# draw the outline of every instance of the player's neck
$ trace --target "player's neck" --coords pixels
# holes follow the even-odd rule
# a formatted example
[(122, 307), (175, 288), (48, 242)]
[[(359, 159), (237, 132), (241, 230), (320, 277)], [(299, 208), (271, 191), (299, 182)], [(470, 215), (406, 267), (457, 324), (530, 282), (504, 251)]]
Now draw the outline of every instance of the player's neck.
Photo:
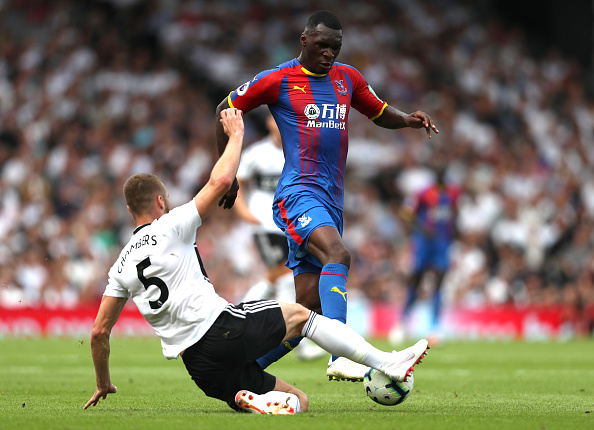
[(158, 219), (162, 215), (151, 214), (149, 215), (141, 215), (136, 218), (135, 219), (136, 227), (138, 227), (142, 225), (151, 224), (154, 220)]
[(312, 69), (306, 64), (306, 63), (303, 59), (302, 53), (299, 57), (297, 57), (298, 62), (301, 64), (303, 70), (304, 68), (308, 73), (312, 74), (316, 74), (310, 70)]

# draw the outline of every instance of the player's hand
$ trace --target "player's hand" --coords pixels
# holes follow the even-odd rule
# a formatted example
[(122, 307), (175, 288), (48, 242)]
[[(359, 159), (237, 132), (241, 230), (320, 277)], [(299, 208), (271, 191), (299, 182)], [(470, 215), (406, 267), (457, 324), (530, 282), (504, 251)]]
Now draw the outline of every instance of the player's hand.
[(220, 120), (223, 126), (225, 134), (230, 137), (237, 135), (243, 137), (244, 131), (244, 127), (243, 114), (241, 110), (233, 108), (229, 108), (221, 111), (221, 118)]
[(234, 204), (237, 197), (239, 186), (237, 179), (235, 179), (231, 186), (229, 190), (220, 200), (217, 206), (223, 206), (224, 209), (228, 209), (232, 208)]
[(108, 388), (97, 388), (94, 394), (91, 398), (82, 409), (86, 409), (90, 406), (96, 406), (100, 399), (105, 400), (108, 394), (117, 393), (117, 387), (110, 382)]
[(418, 111), (409, 115), (408, 126), (412, 128), (426, 128), (428, 138), (431, 138), (431, 129), (436, 133), (440, 133), (439, 132), (435, 125), (434, 125), (430, 116), (424, 112)]

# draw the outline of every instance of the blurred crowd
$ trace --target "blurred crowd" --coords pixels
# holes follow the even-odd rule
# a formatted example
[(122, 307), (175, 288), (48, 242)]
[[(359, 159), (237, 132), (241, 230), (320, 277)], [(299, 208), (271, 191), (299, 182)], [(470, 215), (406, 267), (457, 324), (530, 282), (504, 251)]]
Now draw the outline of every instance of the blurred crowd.
[[(508, 28), (489, 12), (489, 2), (388, 0), (363, 1), (324, 1), (341, 18), (344, 34), (340, 60), (358, 68), (381, 98), (404, 112), (420, 110), (430, 113), (441, 133), (429, 140), (422, 130), (381, 130), (357, 112), (351, 113), (349, 159), (347, 165), (344, 239), (352, 254), (348, 290), (369, 299), (399, 304), (403, 298), (410, 266), (408, 231), (398, 214), (404, 200), (433, 181), (431, 161), (437, 158), (447, 161), (447, 179), (463, 187), (458, 216), (458, 238), (451, 255), (452, 265), (445, 282), (446, 306), (476, 307), (503, 304), (522, 306), (559, 306), (576, 334), (591, 334), (594, 308), (594, 111), (594, 99), (586, 91), (583, 67), (554, 48), (532, 53), (527, 35), (517, 28)], [(262, 71), (298, 55), (301, 30), (318, 2), (192, 0), (182, 1), (36, 1), (0, 0), (0, 306), (71, 306), (101, 298), (108, 270), (134, 228), (122, 197), (122, 184), (130, 174), (149, 171), (160, 176), (168, 187), (172, 206), (188, 201), (205, 182), (217, 157), (214, 138), (214, 108), (227, 93)], [(240, 222), (233, 210), (219, 210), (199, 231), (197, 242), (211, 281), (225, 298), (236, 302), (263, 271), (247, 226)], [(246, 145), (264, 136), (264, 111), (246, 115)]]

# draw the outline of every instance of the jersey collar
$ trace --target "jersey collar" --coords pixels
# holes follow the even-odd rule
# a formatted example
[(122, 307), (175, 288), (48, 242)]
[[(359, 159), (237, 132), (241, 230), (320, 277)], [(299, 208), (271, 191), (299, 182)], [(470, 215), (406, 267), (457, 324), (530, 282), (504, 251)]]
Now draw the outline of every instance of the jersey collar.
[(150, 224), (139, 225), (133, 232), (133, 236), (135, 234), (143, 228), (150, 225)]
[(322, 77), (328, 75), (326, 74), (319, 74), (311, 72), (304, 67), (302, 65), (301, 69), (303, 72), (309, 75), (317, 77)]

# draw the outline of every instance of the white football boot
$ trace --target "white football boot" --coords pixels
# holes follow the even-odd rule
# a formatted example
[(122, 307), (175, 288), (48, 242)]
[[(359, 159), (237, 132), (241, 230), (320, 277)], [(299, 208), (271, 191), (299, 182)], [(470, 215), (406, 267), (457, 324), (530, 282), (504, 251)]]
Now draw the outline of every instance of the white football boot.
[(369, 367), (355, 362), (343, 357), (339, 357), (334, 361), (330, 358), (327, 370), (327, 375), (329, 380), (343, 380), (355, 382), (359, 382), (363, 381), (364, 376)]
[(235, 397), (235, 403), (245, 411), (258, 414), (281, 415), (291, 415), (295, 414), (295, 409), (286, 403), (275, 401), (276, 402), (267, 401), (266, 395), (258, 395), (246, 390), (240, 390)]
[(427, 339), (422, 339), (416, 343), (416, 344), (401, 351), (392, 351), (392, 360), (384, 364), (379, 370), (390, 377), (393, 381), (402, 382), (406, 381), (408, 377), (414, 370), (415, 365), (421, 362), (422, 358), (426, 355), (429, 348)]

